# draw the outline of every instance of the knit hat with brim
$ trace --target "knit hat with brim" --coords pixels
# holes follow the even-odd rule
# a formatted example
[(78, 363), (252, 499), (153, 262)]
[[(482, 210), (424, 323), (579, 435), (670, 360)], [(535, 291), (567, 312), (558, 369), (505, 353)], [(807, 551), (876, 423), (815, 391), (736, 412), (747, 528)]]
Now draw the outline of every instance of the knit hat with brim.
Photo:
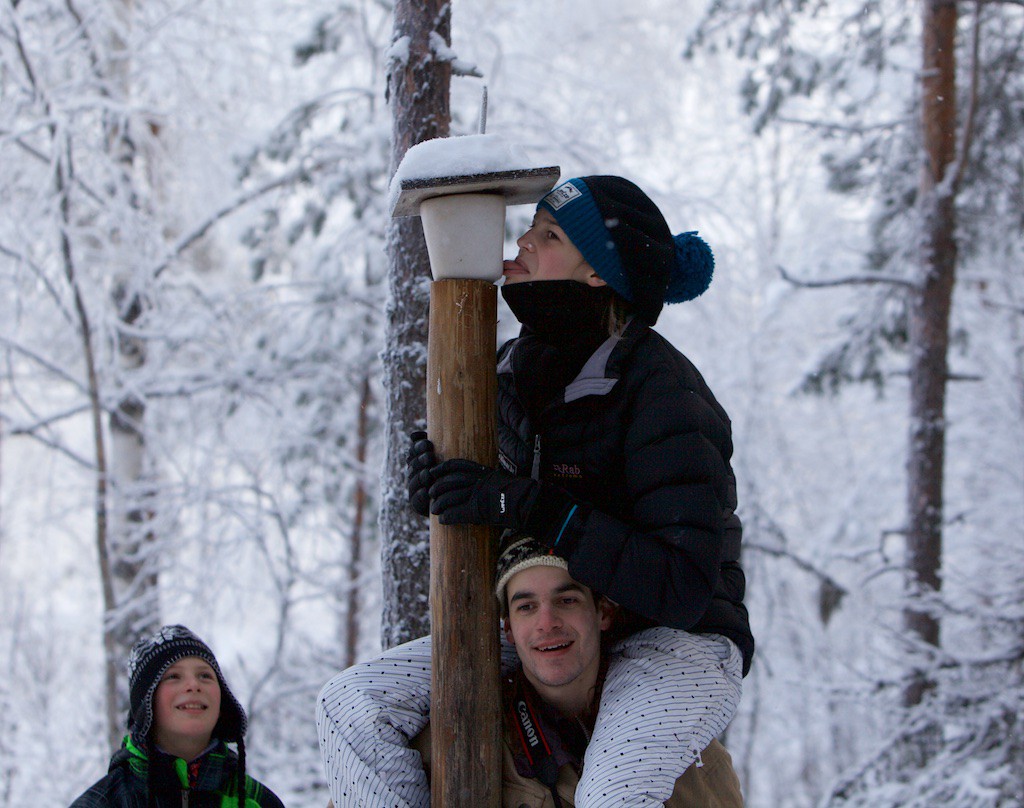
[(241, 742), (247, 728), (247, 720), (243, 709), (228, 687), (213, 652), (199, 637), (182, 625), (167, 625), (152, 636), (140, 639), (133, 647), (128, 660), (130, 709), (128, 719), (128, 726), (136, 742), (145, 743), (153, 724), (153, 696), (165, 672), (178, 661), (187, 657), (197, 657), (209, 664), (216, 674), (221, 693), (220, 715), (213, 732), (214, 737), (226, 742)]
[(552, 550), (531, 537), (509, 531), (502, 536), (499, 548), (499, 556), (496, 569), (495, 593), (502, 605), (502, 611), (507, 607), (505, 587), (514, 575), (535, 566), (550, 566), (568, 570), (567, 560), (554, 554)]
[(599, 277), (631, 305), (637, 316), (650, 325), (655, 323), (664, 304), (691, 300), (704, 292), (711, 282), (714, 266), (713, 252), (694, 230), (673, 236), (659, 208), (641, 189), (629, 180), (615, 176), (589, 176), (568, 180), (545, 196), (537, 206), (552, 215)]

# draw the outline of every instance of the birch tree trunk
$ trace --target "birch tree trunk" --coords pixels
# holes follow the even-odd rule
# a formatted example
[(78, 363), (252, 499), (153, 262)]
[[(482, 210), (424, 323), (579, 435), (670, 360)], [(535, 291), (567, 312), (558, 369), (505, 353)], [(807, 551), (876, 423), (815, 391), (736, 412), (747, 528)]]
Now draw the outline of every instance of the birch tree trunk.
[[(910, 603), (904, 612), (904, 624), (914, 638), (927, 646), (940, 646), (940, 622), (928, 605), (929, 596), (938, 593), (942, 587), (943, 491), (946, 428), (945, 420), (950, 314), (957, 261), (955, 191), (952, 171), (956, 153), (956, 112), (955, 44), (957, 9), (953, 0), (926, 0), (923, 7), (922, 125), (925, 160), (920, 183), (921, 227), (921, 286), (911, 297), (909, 314), (910, 370), (910, 425), (908, 467), (908, 509), (907, 560)], [(919, 704), (930, 685), (927, 675), (916, 671), (902, 695), (906, 706)]]
[[(116, 684), (110, 711), (114, 719), (109, 728), (109, 739), (113, 748), (119, 747), (124, 730), (124, 716), (128, 706), (128, 688), (124, 672), (131, 647), (139, 636), (151, 634), (159, 627), (158, 542), (153, 526), (157, 497), (148, 465), (145, 432), (146, 402), (133, 394), (123, 394), (109, 416), (110, 540), (109, 544), (111, 561), (108, 570), (113, 579), (114, 605), (105, 615), (104, 630), (109, 636), (107, 666), (112, 669)], [(141, 368), (145, 361), (145, 347), (142, 341), (127, 334), (141, 312), (141, 302), (134, 298), (118, 319), (118, 357), (122, 372), (130, 373)]]
[[(128, 390), (121, 392), (109, 416), (109, 467), (101, 473), (108, 477), (109, 509), (108, 563), (100, 568), (111, 577), (112, 605), (107, 606), (104, 623), (108, 692), (108, 739), (112, 748), (118, 748), (124, 731), (124, 716), (128, 706), (128, 687), (124, 673), (130, 648), (139, 636), (152, 633), (159, 625), (159, 610), (156, 538), (152, 528), (156, 496), (148, 465), (145, 433), (146, 401)], [(129, 239), (117, 231), (108, 234), (113, 256), (125, 256), (112, 288), (112, 304), (116, 311), (118, 378), (129, 379), (145, 365), (147, 346), (136, 330), (145, 312), (145, 290), (138, 285), (145, 282), (133, 266), (137, 253)], [(114, 189), (135, 211), (150, 198), (148, 183), (137, 166), (138, 133), (132, 133), (133, 114), (116, 110), (105, 113), (103, 122), (108, 155), (119, 171), (121, 187)], [(132, 109), (130, 34), (133, 24), (134, 0), (112, 0), (115, 23), (103, 53), (110, 53), (104, 68), (108, 84), (123, 110)]]
[[(409, 432), (425, 426), (426, 351), (430, 268), (419, 217), (392, 219), (388, 228), (389, 288), (383, 369), (383, 380), (386, 397), (386, 446), (382, 484), (381, 512), (383, 600), (382, 645), (386, 648), (429, 633), (429, 533), (427, 520), (415, 515), (407, 505), (404, 464)], [(450, 122), (449, 93), (451, 70), (449, 62), (435, 58), (430, 41), (432, 35), (450, 43), (450, 4), (441, 0), (398, 0), (394, 7), (394, 41), (408, 41), (406, 61), (393, 60), (389, 66), (388, 90), (392, 113), (391, 176), (410, 147), (424, 140), (448, 136)]]

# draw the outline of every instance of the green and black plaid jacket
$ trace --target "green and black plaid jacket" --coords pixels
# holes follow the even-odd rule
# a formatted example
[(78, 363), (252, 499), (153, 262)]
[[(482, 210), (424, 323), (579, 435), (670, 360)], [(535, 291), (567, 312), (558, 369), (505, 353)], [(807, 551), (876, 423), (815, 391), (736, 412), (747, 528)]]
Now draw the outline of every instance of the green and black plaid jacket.
[[(149, 775), (150, 759), (127, 735), (121, 749), (112, 757), (107, 775), (92, 786), (72, 804), (71, 808), (167, 808), (182, 806), (190, 808), (238, 808), (236, 781), (237, 758), (234, 752), (219, 741), (209, 750), (191, 763), (157, 751), (153, 763), (156, 768), (151, 782)], [(283, 808), (283, 804), (274, 793), (254, 779), (246, 776), (245, 808)], [(154, 800), (148, 800), (147, 789), (150, 782), (154, 784)]]

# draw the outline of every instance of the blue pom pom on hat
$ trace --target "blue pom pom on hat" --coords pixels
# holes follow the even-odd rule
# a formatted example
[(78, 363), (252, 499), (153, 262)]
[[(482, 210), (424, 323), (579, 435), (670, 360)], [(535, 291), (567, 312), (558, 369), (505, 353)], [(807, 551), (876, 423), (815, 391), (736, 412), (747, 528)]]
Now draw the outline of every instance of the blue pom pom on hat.
[(546, 195), (537, 206), (552, 215), (596, 273), (619, 295), (631, 304), (636, 314), (650, 325), (654, 325), (664, 304), (694, 299), (710, 286), (715, 262), (710, 248), (693, 230), (673, 237), (659, 208), (638, 186), (625, 178), (614, 176), (589, 176), (568, 180)]
[(686, 302), (700, 296), (710, 286), (714, 269), (714, 258), (712, 250), (703, 239), (698, 236), (697, 231), (690, 231), (674, 236), (676, 259), (678, 269), (670, 277), (666, 292), (665, 302), (670, 303)]

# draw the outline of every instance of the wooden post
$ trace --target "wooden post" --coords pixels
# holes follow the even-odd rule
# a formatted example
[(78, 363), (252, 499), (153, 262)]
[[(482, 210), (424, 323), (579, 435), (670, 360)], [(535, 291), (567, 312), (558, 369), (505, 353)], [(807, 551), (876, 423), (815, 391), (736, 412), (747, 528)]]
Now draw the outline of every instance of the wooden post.
[[(497, 528), (467, 525), (444, 526), (432, 515), (430, 525), (430, 601), (432, 632), (431, 763), (432, 807), (437, 808), (501, 808), (501, 738), (499, 613), (493, 591)], [(496, 465), (496, 348), (497, 288), (491, 281), (459, 278), (435, 281), (431, 284), (427, 376), (427, 430), (441, 459), (465, 457), (489, 466)]]
[[(459, 138), (420, 142), (405, 157), (391, 208), (393, 217), (421, 215), (434, 280), (431, 284), (426, 392), (428, 432), (440, 459), (466, 458), (488, 466), (496, 466), (496, 357), (497, 281), (501, 276), (505, 205), (537, 201), (558, 178), (559, 168), (504, 168), (476, 173), (421, 177), (405, 163), (410, 159), (419, 170), (450, 164), (456, 155), (463, 164), (464, 150)], [(430, 602), (432, 645), (431, 734), (431, 803), (434, 808), (500, 808), (502, 780), (499, 615), (493, 591), (498, 529), (486, 526), (444, 526), (430, 517)], [(485, 164), (493, 158), (507, 166), (508, 150), (498, 139), (484, 147), (478, 140), (473, 151)]]

